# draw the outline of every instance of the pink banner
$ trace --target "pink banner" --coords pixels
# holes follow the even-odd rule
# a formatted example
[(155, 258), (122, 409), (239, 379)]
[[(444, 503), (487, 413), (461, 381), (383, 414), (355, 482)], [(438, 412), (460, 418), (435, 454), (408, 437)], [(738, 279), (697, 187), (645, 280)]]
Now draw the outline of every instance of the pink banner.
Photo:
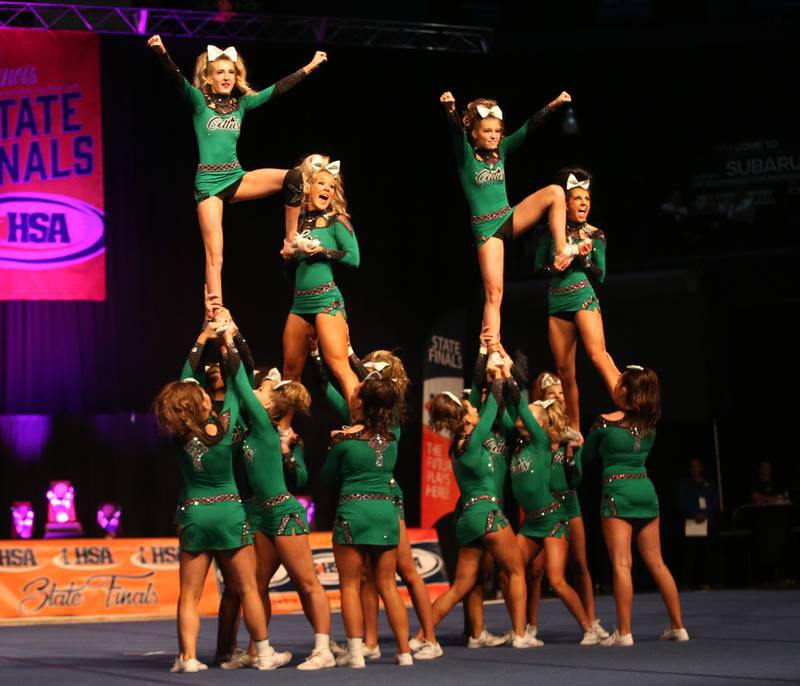
[(105, 300), (105, 259), (102, 136), (98, 36), (87, 32), (0, 29), (0, 300)]

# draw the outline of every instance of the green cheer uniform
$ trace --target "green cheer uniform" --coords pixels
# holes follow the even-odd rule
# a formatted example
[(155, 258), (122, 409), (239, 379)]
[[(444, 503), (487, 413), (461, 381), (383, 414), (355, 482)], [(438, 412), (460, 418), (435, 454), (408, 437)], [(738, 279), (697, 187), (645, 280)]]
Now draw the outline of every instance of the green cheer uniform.
[(559, 273), (553, 266), (554, 243), (549, 233), (543, 234), (538, 242), (535, 260), (535, 270), (552, 276), (548, 292), (548, 311), (551, 316), (573, 320), (575, 312), (600, 310), (600, 304), (592, 283), (603, 283), (606, 275), (606, 240), (603, 232), (584, 223), (567, 221), (567, 244), (579, 245), (585, 237), (592, 238), (592, 250), (588, 255), (575, 257), (568, 268)]
[(509, 204), (506, 188), (505, 161), (507, 154), (515, 150), (548, 118), (552, 111), (547, 105), (513, 133), (501, 138), (497, 151), (497, 157), (487, 151), (475, 150), (456, 111), (448, 112), (448, 120), (457, 167), (459, 179), (470, 209), (472, 233), (478, 248), (495, 234), (499, 237), (510, 236), (509, 228), (514, 209)]
[(252, 543), (251, 531), (234, 478), (232, 467), (232, 454), (236, 448), (233, 438), (239, 419), (239, 403), (235, 393), (227, 393), (222, 412), (218, 417), (209, 420), (217, 425), (219, 434), (215, 437), (193, 435), (184, 440), (179, 455), (184, 484), (178, 516), (180, 543), (181, 550), (192, 552), (238, 548)]
[[(247, 412), (250, 422), (250, 433), (245, 437), (242, 447), (242, 452), (249, 482), (258, 502), (261, 513), (259, 530), (268, 537), (309, 533), (309, 528), (305, 508), (289, 493), (284, 476), (284, 459), (292, 460), (289, 456), (282, 456), (279, 434), (269, 415), (255, 395), (243, 367), (239, 362), (239, 353), (235, 346), (228, 345), (228, 364), (234, 377), (234, 391)], [(301, 445), (296, 444), (292, 452), (296, 464), (303, 461)]]
[(509, 406), (514, 414), (520, 417), (529, 435), (527, 439), (519, 438), (510, 466), (512, 488), (515, 497), (524, 511), (526, 517), (519, 532), (533, 539), (569, 537), (569, 519), (561, 501), (554, 496), (551, 480), (553, 474), (551, 444), (550, 438), (537, 422), (530, 410), (515, 381), (508, 380)]
[[(309, 231), (309, 237), (319, 240), (323, 252), (311, 255), (301, 252), (297, 253), (294, 299), (290, 312), (298, 315), (335, 314), (340, 311), (346, 316), (344, 300), (334, 281), (332, 264), (340, 264), (357, 269), (360, 262), (359, 246), (349, 219), (343, 214), (327, 215), (317, 212), (308, 212), (299, 226), (299, 231)], [(323, 226), (315, 226), (320, 217), (326, 222)]]
[(552, 455), (551, 462), (552, 472), (550, 482), (550, 486), (553, 496), (562, 502), (566, 514), (569, 519), (582, 516), (576, 489), (577, 484), (574, 478), (571, 486), (567, 471), (567, 465), (570, 463), (574, 464), (574, 454), (572, 459), (567, 458), (566, 444), (561, 444), (551, 451)]
[(250, 111), (270, 101), (276, 96), (284, 93), (305, 78), (306, 74), (302, 68), (260, 92), (238, 97), (231, 95), (207, 95), (184, 78), (167, 53), (159, 55), (159, 61), (179, 88), (183, 97), (192, 107), (194, 128), (199, 154), (199, 162), (195, 178), (195, 198), (198, 203), (207, 198), (232, 189), (223, 199), (229, 198), (245, 173), (237, 158), (237, 143), (245, 114)]
[(333, 542), (340, 544), (389, 546), (397, 546), (399, 541), (399, 524), (389, 484), (397, 458), (397, 441), (393, 432), (386, 436), (372, 433), (365, 427), (353, 432), (339, 431), (332, 434), (330, 451), (324, 464), (321, 475), (324, 482), (333, 488), (340, 479), (342, 483), (334, 521)]
[(450, 447), (450, 454), (457, 483), (460, 491), (459, 508), (456, 525), (457, 544), (462, 547), (476, 543), (485, 535), (506, 527), (509, 523), (502, 510), (493, 472), (493, 456), (484, 444), (491, 434), (500, 407), (503, 403), (502, 396), (502, 382), (498, 380), (493, 382), (488, 396), (479, 413), (480, 419), (469, 435), (455, 435)]
[(603, 468), (602, 481), (601, 516), (629, 519), (651, 519), (659, 516), (659, 501), (653, 485), (646, 472), (645, 463), (654, 443), (656, 433), (654, 429), (643, 435), (637, 430), (625, 425), (625, 419), (613, 421), (600, 416), (595, 422), (585, 440), (581, 457), (583, 463), (589, 463), (599, 456), (602, 460)]

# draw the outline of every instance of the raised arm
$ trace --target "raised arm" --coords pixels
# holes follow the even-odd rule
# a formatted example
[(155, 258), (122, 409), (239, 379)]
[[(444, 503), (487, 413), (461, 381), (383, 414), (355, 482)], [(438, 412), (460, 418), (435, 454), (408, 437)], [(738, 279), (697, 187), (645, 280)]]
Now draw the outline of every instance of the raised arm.
[(317, 51), (312, 59), (308, 64), (287, 76), (281, 79), (271, 86), (261, 91), (241, 97), (241, 104), (244, 110), (251, 110), (264, 104), (279, 95), (286, 93), (303, 80), (313, 71), (317, 69), (321, 64), (327, 61), (327, 56), (325, 52)]
[(571, 102), (571, 96), (564, 91), (556, 98), (532, 116), (518, 129), (513, 133), (503, 138), (500, 144), (500, 152), (503, 154), (513, 151), (525, 141), (527, 137), (542, 125), (556, 109), (566, 103)]
[(308, 473), (304, 457), (304, 447), (301, 439), (292, 432), (285, 438), (281, 435), (281, 449), (284, 474), (290, 483), (290, 490), (298, 490), (303, 488), (307, 484), (308, 478)]
[(240, 402), (245, 408), (252, 424), (260, 430), (265, 430), (271, 427), (271, 422), (268, 414), (254, 393), (243, 364), (239, 351), (234, 342), (232, 331), (228, 330), (226, 334), (227, 355), (229, 374), (233, 381), (232, 387)]
[(482, 340), (473, 371), (469, 399), (470, 404), (480, 410), (481, 406), (481, 399), (486, 377), (486, 368), (488, 356), (488, 349), (484, 344)]
[(186, 79), (172, 60), (163, 43), (159, 35), (153, 35), (147, 42), (148, 46), (156, 53), (159, 63), (162, 68), (179, 90), (184, 99), (191, 104), (193, 108), (198, 109), (205, 106), (205, 99), (202, 93), (196, 88)]
[(503, 380), (496, 378), (491, 381), (489, 394), (486, 401), (480, 411), (480, 418), (471, 435), (469, 443), (473, 446), (483, 442), (490, 434), (495, 421), (498, 415), (498, 408), (502, 402), (503, 388)]
[(549, 443), (549, 438), (544, 430), (540, 426), (531, 412), (525, 399), (515, 379), (509, 378), (506, 382), (506, 387), (508, 395), (508, 404), (509, 412), (512, 417), (519, 417), (534, 441), (539, 442)]
[(463, 129), (463, 125), (457, 110), (455, 100), (453, 95), (450, 91), (446, 91), (440, 97), (440, 102), (444, 107), (452, 145), (456, 160), (459, 166), (463, 165), (466, 155), (472, 154), (471, 146), (467, 140)]

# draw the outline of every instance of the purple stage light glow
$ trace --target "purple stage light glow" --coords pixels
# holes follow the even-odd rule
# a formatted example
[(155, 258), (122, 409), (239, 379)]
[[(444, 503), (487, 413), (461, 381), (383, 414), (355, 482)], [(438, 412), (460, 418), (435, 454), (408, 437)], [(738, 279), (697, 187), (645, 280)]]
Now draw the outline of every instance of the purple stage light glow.
[(34, 462), (40, 458), (45, 447), (50, 438), (52, 427), (52, 417), (47, 415), (8, 415), (0, 417), (0, 441), (10, 452), (12, 459), (22, 463)]
[(314, 502), (310, 496), (304, 495), (298, 495), (296, 497), (299, 503), (305, 508), (310, 529), (314, 529), (314, 522), (315, 506)]
[(81, 525), (76, 519), (75, 502), (75, 490), (69, 481), (53, 481), (46, 495), (48, 502), (48, 516), (45, 529), (45, 538), (75, 537), (80, 536), (83, 532)]
[(103, 503), (98, 507), (97, 514), (97, 521), (101, 529), (103, 529), (109, 537), (115, 537), (118, 531), (121, 515), (121, 507), (114, 503)]
[(35, 514), (30, 501), (18, 501), (12, 503), (11, 507), (12, 519), (12, 538), (27, 539), (31, 539), (33, 532), (33, 526)]

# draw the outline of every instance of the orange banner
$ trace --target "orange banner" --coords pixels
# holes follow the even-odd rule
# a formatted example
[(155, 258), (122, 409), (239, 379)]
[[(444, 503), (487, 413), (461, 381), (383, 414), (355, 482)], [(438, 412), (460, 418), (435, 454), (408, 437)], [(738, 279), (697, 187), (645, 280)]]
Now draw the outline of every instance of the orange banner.
[[(62, 539), (27, 541), (0, 541), (0, 624), (75, 619), (136, 619), (174, 617), (179, 593), (179, 551), (177, 539)], [(449, 587), (436, 533), (434, 529), (407, 529), (416, 566), (434, 600)], [(332, 548), (331, 532), (313, 532), (309, 537), (316, 572), (334, 608), (340, 608), (339, 580)], [(300, 599), (285, 569), (281, 564), (270, 583), (270, 597), (274, 614), (303, 611)], [(216, 615), (219, 602), (219, 591), (214, 574), (208, 574), (200, 606), (201, 615)], [(409, 593), (398, 576), (398, 588), (406, 603), (410, 605)]]
[[(68, 617), (101, 618), (175, 617), (179, 591), (178, 562), (179, 551), (177, 538), (125, 539), (59, 539), (28, 541), (0, 541), (0, 620), (18, 621)], [(219, 596), (213, 574), (208, 574), (200, 606), (201, 614), (213, 614), (217, 612)]]

